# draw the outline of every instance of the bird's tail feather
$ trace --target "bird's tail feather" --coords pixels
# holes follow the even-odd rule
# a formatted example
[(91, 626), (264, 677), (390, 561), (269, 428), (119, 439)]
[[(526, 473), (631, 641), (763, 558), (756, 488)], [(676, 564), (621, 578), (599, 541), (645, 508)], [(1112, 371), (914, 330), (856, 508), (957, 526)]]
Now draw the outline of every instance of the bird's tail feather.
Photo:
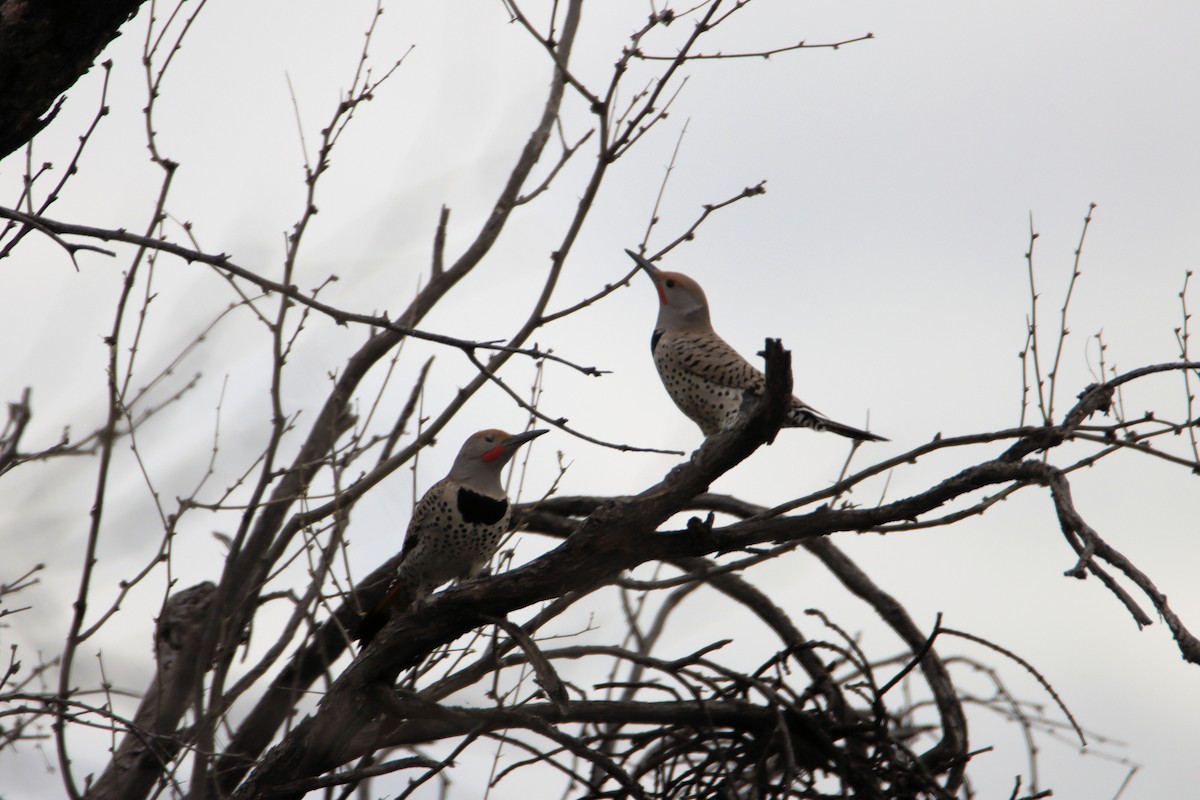
[(828, 431), (849, 438), (861, 441), (890, 441), (886, 438), (827, 418), (804, 406), (793, 406), (789, 414), (787, 422), (788, 426), (810, 428), (819, 431)]
[(407, 610), (416, 598), (417, 591), (406, 582), (398, 578), (393, 581), (385, 595), (375, 607), (361, 619), (354, 633), (354, 638), (361, 642), (360, 649), (365, 649), (376, 635), (388, 622), (394, 609), (402, 611)]
[(885, 437), (847, 425), (830, 420), (822, 420), (822, 426), (824, 430), (849, 438), (861, 441), (891, 441)]

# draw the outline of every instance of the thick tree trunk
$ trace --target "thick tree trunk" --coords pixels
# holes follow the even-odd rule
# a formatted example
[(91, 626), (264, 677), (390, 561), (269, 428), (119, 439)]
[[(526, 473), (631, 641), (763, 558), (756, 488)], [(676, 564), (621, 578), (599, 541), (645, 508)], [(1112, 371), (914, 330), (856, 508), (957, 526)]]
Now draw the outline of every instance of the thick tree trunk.
[(176, 729), (179, 720), (195, 696), (197, 682), (205, 670), (198, 658), (199, 627), (205, 624), (216, 585), (210, 582), (204, 582), (171, 596), (157, 625), (155, 648), (158, 671), (133, 720), (133, 729), (125, 734), (108, 767), (85, 795), (86, 800), (136, 800), (147, 797), (176, 755), (181, 744)]
[(54, 117), (61, 102), (55, 101), (90, 69), (98, 55), (118, 34), (120, 26), (134, 15), (144, 0), (0, 0), (0, 159), (22, 147)]

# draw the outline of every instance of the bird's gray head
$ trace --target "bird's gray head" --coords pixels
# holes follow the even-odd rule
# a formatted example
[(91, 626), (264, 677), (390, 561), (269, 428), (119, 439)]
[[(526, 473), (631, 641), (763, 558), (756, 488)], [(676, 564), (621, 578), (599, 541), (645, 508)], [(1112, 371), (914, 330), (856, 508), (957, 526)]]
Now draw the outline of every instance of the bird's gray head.
[(663, 330), (696, 329), (712, 329), (708, 304), (704, 291), (696, 281), (680, 273), (659, 270), (644, 258), (630, 250), (626, 250), (642, 270), (646, 272), (654, 283), (660, 302), (657, 327)]
[(520, 446), (547, 432), (543, 429), (533, 430), (513, 435), (497, 429), (486, 429), (478, 432), (469, 437), (462, 446), (449, 473), (449, 477), (483, 493), (495, 495), (500, 489), (500, 472)]

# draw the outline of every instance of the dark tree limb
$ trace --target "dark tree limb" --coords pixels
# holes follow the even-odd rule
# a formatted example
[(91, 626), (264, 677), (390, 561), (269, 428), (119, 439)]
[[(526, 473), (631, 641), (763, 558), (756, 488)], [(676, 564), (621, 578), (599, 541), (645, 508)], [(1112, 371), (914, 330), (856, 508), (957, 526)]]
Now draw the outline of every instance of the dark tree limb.
[(396, 618), (383, 629), (372, 644), (336, 681), (316, 714), (305, 719), (263, 759), (233, 797), (245, 799), (270, 796), (277, 787), (297, 779), (319, 775), (355, 757), (343, 732), (365, 728), (381, 711), (373, 692), (392, 685), (401, 671), (418, 663), (425, 654), (478, 626), (480, 608), (494, 617), (572, 591), (585, 591), (613, 580), (619, 573), (646, 560), (646, 544), (659, 538), (655, 529), (718, 478), (775, 436), (782, 424), (791, 393), (790, 354), (776, 341), (768, 341), (766, 352), (767, 393), (761, 398), (750, 398), (739, 427), (709, 438), (689, 461), (674, 468), (663, 481), (629, 501), (614, 501), (596, 510), (562, 546), (530, 564), (488, 580), (476, 581), (445, 591), (420, 610)]
[[(298, 532), (315, 519), (350, 506), (360, 495), (433, 440), (442, 427), (485, 380), (481, 377), (462, 390), (437, 419), (429, 424), (415, 440), (372, 470), (369, 476), (319, 510), (287, 518), (297, 498), (303, 496), (314, 476), (335, 445), (340, 428), (338, 421), (346, 414), (357, 387), (369, 370), (407, 335), (441, 299), (482, 261), (498, 238), (517, 203), (520, 190), (538, 160), (557, 115), (563, 92), (561, 82), (554, 80), (539, 125), (533, 130), (486, 223), (465, 251), (451, 266), (438, 271), (397, 320), (395, 329), (378, 330), (346, 363), (291, 466), (276, 483), (269, 499), (254, 517), (247, 515), (237, 538), (245, 544), (227, 560), (206, 636), (205, 651), (231, 657), (233, 650), (228, 640), (231, 625), (248, 620), (255, 607), (256, 589), (286, 550)], [(512, 352), (501, 351), (488, 362), (489, 371), (495, 372)], [(512, 345), (518, 348), (523, 340), (520, 333)], [(261, 498), (255, 497), (251, 507), (257, 507)]]
[(31, 390), (27, 386), (23, 392), (20, 400), (8, 404), (8, 421), (0, 432), (0, 476), (20, 462), (19, 446), (22, 435), (32, 415), (30, 400)]
[(942, 737), (939, 742), (921, 756), (922, 765), (931, 775), (946, 772), (945, 789), (952, 794), (962, 785), (968, 753), (967, 721), (960, 700), (944, 663), (926, 642), (927, 636), (912, 620), (903, 606), (893, 597), (878, 587), (858, 566), (827, 539), (818, 538), (807, 541), (805, 545), (850, 591), (870, 604), (887, 624), (902, 638), (913, 653), (926, 652), (920, 661), (920, 668), (933, 694), (941, 721)]
[(158, 621), (155, 638), (157, 673), (145, 694), (133, 719), (131, 729), (123, 737), (106, 769), (84, 795), (87, 800), (130, 800), (147, 797), (183, 744), (176, 731), (177, 722), (192, 702), (195, 682), (202, 673), (199, 657), (201, 628), (206, 624), (208, 611), (217, 587), (212, 582), (205, 582), (173, 594), (168, 600)]
[(398, 553), (372, 572), (358, 587), (355, 600), (341, 604), (332, 615), (323, 621), (274, 678), (263, 695), (237, 726), (232, 737), (217, 760), (213, 773), (223, 794), (231, 793), (287, 719), (291, 717), (298, 702), (310, 688), (349, 647), (348, 632), (354, 629), (361, 618), (359, 608), (372, 608), (382, 599), (399, 563)]
[[(563, 709), (552, 703), (530, 703), (512, 708), (466, 708), (442, 705), (414, 698), (397, 696), (383, 688), (374, 698), (376, 704), (397, 720), (403, 720), (391, 732), (386, 741), (386, 746), (399, 746), (467, 734), (477, 730), (498, 730), (511, 727), (535, 729), (536, 722), (565, 723), (590, 723), (683, 725), (704, 728), (719, 726), (751, 730), (770, 731), (777, 722), (776, 710), (756, 703), (741, 701), (671, 701), (649, 702), (601, 701), (573, 701)], [(820, 746), (805, 754), (807, 762), (824, 763), (828, 755)]]
[(144, 0), (68, 0), (64, 2), (20, 2), (16, 0), (0, 0), (0, 160), (23, 146), (56, 116), (63, 102), (59, 97), (89, 70), (100, 53), (119, 33), (119, 28), (137, 12)]
[[(948, 770), (946, 790), (953, 791), (961, 784), (966, 758), (968, 741), (965, 715), (943, 661), (927, 645), (926, 636), (913, 622), (901, 604), (880, 588), (827, 538), (814, 537), (803, 540), (802, 545), (821, 560), (852, 592), (872, 605), (888, 625), (894, 629), (915, 653), (923, 653), (920, 666), (934, 694), (935, 703), (942, 717), (943, 739), (922, 757), (926, 769), (933, 775)], [(815, 686), (825, 697), (838, 722), (849, 725), (844, 700), (820, 659), (804, 646), (805, 640), (786, 613), (739, 576), (727, 574), (709, 576), (702, 573), (698, 578), (746, 605), (757, 614), (791, 647), (792, 653), (811, 676)], [(766, 509), (738, 499), (714, 495), (704, 495), (694, 499), (693, 507), (708, 508), (745, 517), (762, 514)], [(594, 498), (554, 498), (549, 502), (583, 514)], [(706, 558), (676, 558), (673, 562), (687, 571), (702, 571), (713, 564)]]
[[(1123, 601), (1140, 627), (1151, 624), (1152, 620), (1134, 603), (1129, 595), (1101, 570), (1094, 560), (1099, 558), (1117, 568), (1146, 595), (1171, 632), (1185, 661), (1200, 665), (1200, 639), (1191, 633), (1168, 603), (1167, 598), (1143, 571), (1137, 568), (1128, 558), (1105, 542), (1075, 509), (1067, 480), (1059, 472), (1051, 481), (1052, 496), (1062, 529), (1080, 553), (1079, 563), (1065, 574), (1072, 577), (1083, 577), (1084, 569), (1099, 576), (1109, 589)], [(1083, 547), (1077, 545), (1075, 536), (1083, 537)]]

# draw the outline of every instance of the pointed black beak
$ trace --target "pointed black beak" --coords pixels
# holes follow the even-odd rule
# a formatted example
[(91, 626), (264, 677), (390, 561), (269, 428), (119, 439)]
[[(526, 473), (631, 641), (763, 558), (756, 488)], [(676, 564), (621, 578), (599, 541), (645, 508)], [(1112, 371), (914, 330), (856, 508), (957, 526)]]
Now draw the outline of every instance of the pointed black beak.
[(536, 429), (513, 435), (501, 443), (506, 450), (513, 450), (522, 445), (548, 432), (548, 429)]
[(649, 261), (639, 254), (632, 250), (626, 249), (625, 251), (637, 264), (643, 270), (657, 283), (659, 278), (660, 270), (654, 266)]

